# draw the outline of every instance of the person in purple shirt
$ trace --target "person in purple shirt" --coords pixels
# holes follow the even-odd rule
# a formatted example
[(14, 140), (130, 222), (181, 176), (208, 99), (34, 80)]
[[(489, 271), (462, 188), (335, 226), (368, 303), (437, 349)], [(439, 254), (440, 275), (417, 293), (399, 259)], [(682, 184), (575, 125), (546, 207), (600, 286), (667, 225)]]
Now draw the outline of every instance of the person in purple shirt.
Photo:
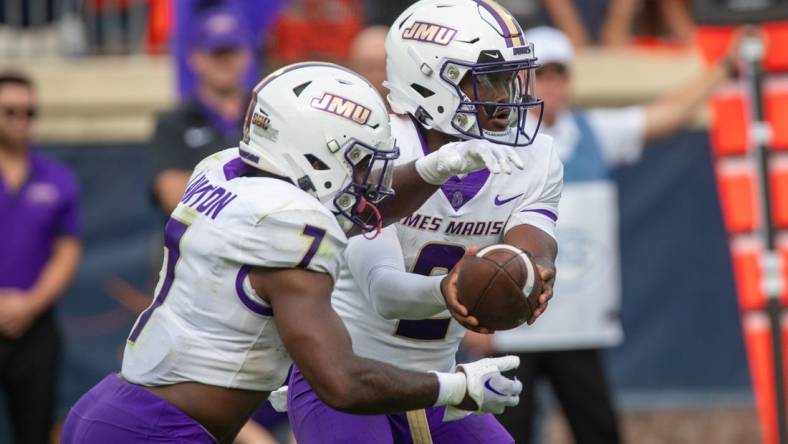
[(218, 7), (203, 12), (196, 20), (192, 29), (182, 31), (191, 34), (189, 62), (197, 77), (196, 95), (173, 110), (159, 116), (154, 134), (149, 146), (153, 163), (153, 195), (162, 212), (167, 215), (174, 209), (183, 193), (192, 170), (200, 160), (211, 154), (236, 145), (241, 136), (242, 120), (248, 98), (248, 92), (244, 85), (244, 78), (252, 57), (251, 39), (237, 13), (232, 8)]
[(67, 168), (31, 149), (31, 125), (36, 113), (36, 103), (33, 85), (27, 77), (13, 73), (0, 73), (0, 388), (6, 397), (15, 443), (48, 443), (53, 421), (60, 339), (52, 308), (71, 282), (81, 257), (82, 247), (80, 239), (79, 192), (75, 178)]

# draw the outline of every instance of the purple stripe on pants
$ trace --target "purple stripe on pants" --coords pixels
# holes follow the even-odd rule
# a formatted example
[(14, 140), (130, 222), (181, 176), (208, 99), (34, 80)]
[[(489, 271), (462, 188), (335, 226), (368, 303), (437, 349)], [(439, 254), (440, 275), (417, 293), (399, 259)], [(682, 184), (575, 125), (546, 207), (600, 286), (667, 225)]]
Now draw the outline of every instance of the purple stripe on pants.
[(110, 374), (79, 399), (71, 409), (64, 423), (61, 438), (61, 444), (94, 444), (99, 443), (122, 444), (136, 444), (140, 443), (157, 444), (216, 444), (216, 440), (199, 424), (173, 405), (136, 385), (125, 382), (116, 374)]
[[(368, 416), (354, 415), (336, 411), (321, 401), (303, 377), (297, 367), (293, 366), (289, 381), (288, 400), (288, 414), (293, 432), (299, 444), (413, 444), (405, 413)], [(426, 408), (427, 419), (434, 444), (514, 444), (514, 440), (493, 415), (471, 415), (461, 420), (446, 422), (442, 420), (445, 407)]]

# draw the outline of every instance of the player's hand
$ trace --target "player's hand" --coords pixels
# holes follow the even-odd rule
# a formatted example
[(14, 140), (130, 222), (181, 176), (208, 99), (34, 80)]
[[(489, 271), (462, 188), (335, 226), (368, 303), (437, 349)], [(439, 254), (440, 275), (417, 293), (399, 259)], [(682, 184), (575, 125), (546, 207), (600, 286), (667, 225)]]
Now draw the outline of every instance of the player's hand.
[(493, 174), (505, 173), (511, 175), (513, 168), (524, 169), (524, 164), (519, 154), (511, 147), (482, 140), (473, 139), (465, 141), (446, 144), (436, 151), (417, 160), (415, 165), (418, 173), (426, 182), (435, 185), (441, 185), (452, 176), (467, 174), (487, 168)]
[[(457, 283), (460, 263), (459, 260), (446, 276), (441, 280), (441, 290), (448, 310), (457, 322), (467, 329), (482, 333), (492, 333), (489, 329), (479, 327), (479, 320), (473, 316), (469, 315), (467, 308), (459, 302), (457, 288)], [(480, 250), (476, 247), (469, 247), (463, 256), (474, 255)]]
[(524, 169), (524, 164), (518, 153), (510, 146), (498, 144), (483, 140), (472, 139), (467, 141), (457, 142), (441, 147), (440, 151), (447, 149), (457, 155), (453, 158), (446, 158), (452, 160), (451, 166), (453, 167), (455, 175), (460, 174), (465, 174), (488, 168), (492, 174), (497, 174), (501, 173), (512, 174), (513, 168)]
[(29, 296), (19, 290), (7, 289), (3, 289), (0, 298), (0, 336), (4, 336), (17, 339), (26, 333), (35, 320), (38, 314), (36, 307), (31, 300), (32, 296)]
[(533, 313), (531, 318), (528, 321), (528, 325), (533, 324), (537, 319), (547, 308), (549, 300), (553, 297), (553, 286), (555, 281), (556, 271), (554, 264), (542, 264), (535, 262), (537, 269), (542, 280), (542, 292), (539, 297), (539, 305)]
[(520, 362), (519, 357), (509, 355), (495, 358), (485, 358), (474, 362), (457, 365), (457, 370), (466, 373), (466, 397), (460, 405), (456, 406), (458, 409), (480, 413), (490, 412), (496, 414), (502, 413), (506, 407), (516, 406), (519, 402), (519, 396), (522, 390), (522, 383), (516, 379), (505, 378), (501, 373), (518, 367)]

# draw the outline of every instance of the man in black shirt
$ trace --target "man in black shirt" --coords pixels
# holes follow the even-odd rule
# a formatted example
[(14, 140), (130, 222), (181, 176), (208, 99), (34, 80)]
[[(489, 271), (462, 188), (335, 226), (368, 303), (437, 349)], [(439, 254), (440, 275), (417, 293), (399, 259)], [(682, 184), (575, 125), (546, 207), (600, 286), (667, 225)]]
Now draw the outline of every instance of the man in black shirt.
[(198, 84), (196, 94), (174, 110), (163, 114), (159, 117), (150, 147), (152, 151), (153, 167), (153, 195), (162, 211), (167, 215), (174, 209), (183, 193), (192, 170), (199, 161), (211, 153), (236, 145), (241, 136), (242, 120), (246, 98), (243, 81), (246, 71), (251, 60), (252, 40), (242, 21), (231, 10), (219, 8), (206, 11), (198, 18), (195, 29), (191, 30), (191, 50), (189, 62), (196, 75)]

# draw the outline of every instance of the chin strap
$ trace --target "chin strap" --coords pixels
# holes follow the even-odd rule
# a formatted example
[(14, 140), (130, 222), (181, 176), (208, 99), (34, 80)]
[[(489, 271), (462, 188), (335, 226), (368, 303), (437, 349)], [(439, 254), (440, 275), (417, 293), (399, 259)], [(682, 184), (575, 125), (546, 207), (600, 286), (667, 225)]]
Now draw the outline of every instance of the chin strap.
[(375, 218), (375, 226), (366, 225), (365, 230), (371, 227), (374, 227), (368, 231), (364, 231), (362, 235), (366, 239), (371, 240), (376, 238), (380, 233), (382, 229), (382, 217), (381, 213), (377, 207), (363, 198), (360, 198), (356, 208), (358, 214), (362, 213), (366, 209), (371, 210)]

